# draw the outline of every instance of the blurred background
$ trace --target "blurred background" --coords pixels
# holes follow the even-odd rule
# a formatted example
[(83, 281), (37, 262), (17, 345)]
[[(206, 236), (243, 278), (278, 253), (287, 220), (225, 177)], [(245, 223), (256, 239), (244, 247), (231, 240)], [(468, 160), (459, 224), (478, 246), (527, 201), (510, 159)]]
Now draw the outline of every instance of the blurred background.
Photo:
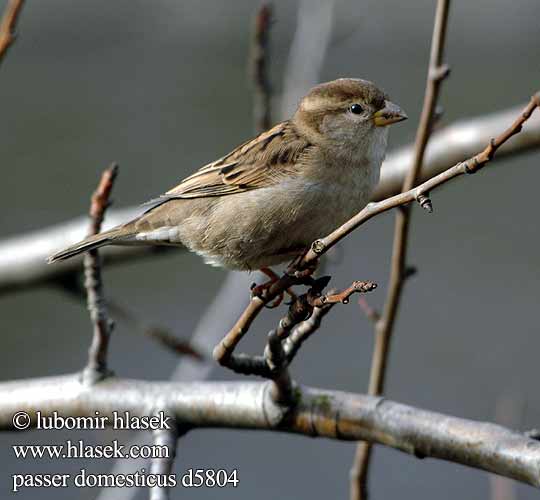
[[(0, 148), (3, 168), (0, 227), (3, 238), (63, 221), (87, 212), (89, 198), (103, 168), (115, 159), (121, 166), (113, 195), (116, 207), (138, 204), (163, 192), (196, 168), (224, 154), (253, 133), (251, 87), (247, 70), (251, 19), (259, 4), (245, 0), (65, 1), (27, 2), (18, 25), (20, 36), (0, 67)], [(434, 194), (435, 214), (414, 213), (409, 262), (420, 271), (407, 285), (396, 328), (386, 394), (397, 401), (468, 418), (493, 421), (502, 400), (512, 410), (515, 428), (524, 429), (540, 426), (540, 402), (538, 398), (538, 287), (540, 280), (538, 215), (539, 152), (501, 161), (476, 176), (456, 181)], [(452, 4), (446, 58), (453, 72), (443, 87), (444, 122), (503, 109), (526, 101), (540, 83), (539, 0), (478, 0)], [(274, 433), (205, 430), (192, 432), (180, 441), (175, 471), (179, 473), (190, 467), (238, 469), (238, 489), (174, 491), (172, 498), (348, 498), (348, 474), (356, 445)], [(344, 76), (362, 77), (377, 82), (408, 112), (410, 119), (391, 130), (391, 149), (413, 140), (422, 101), (435, 1), (337, 0), (332, 13), (332, 37), (323, 62), (320, 82)], [(78, 371), (85, 361), (91, 328), (84, 304), (58, 290), (45, 287), (0, 296), (1, 339), (0, 378), (4, 380)], [(205, 265), (196, 255), (175, 252), (105, 269), (106, 293), (145, 320), (169, 328), (179, 337), (189, 338), (227, 273)], [(373, 339), (371, 326), (354, 302), (334, 309), (294, 362), (292, 372), (300, 383), (355, 392), (366, 390)], [(417, 459), (389, 449), (377, 448), (371, 471), (371, 498), (490, 498), (489, 474), (448, 463)], [(354, 279), (373, 279), (381, 286), (368, 298), (376, 306), (384, 301), (394, 217), (388, 214), (373, 220), (346, 240), (327, 266), (334, 286), (345, 287)], [(76, 473), (82, 466), (95, 473), (109, 471), (112, 462), (15, 460), (11, 443), (58, 443), (83, 436), (89, 444), (113, 439), (111, 432), (87, 433), (48, 432), (0, 433), (2, 498), (8, 495), (11, 473)], [(119, 320), (111, 344), (110, 366), (121, 376), (156, 380), (169, 378), (179, 359)], [(274, 23), (271, 35), (271, 77), (277, 113), (287, 59), (297, 20), (297, 1), (274, 1)], [(265, 335), (285, 309), (264, 312), (242, 345), (244, 351), (260, 352)], [(19, 499), (93, 499), (98, 490), (27, 489), (16, 494)], [(532, 499), (538, 495), (531, 487), (515, 485), (518, 499)], [(237, 377), (216, 366), (211, 378), (231, 380)]]

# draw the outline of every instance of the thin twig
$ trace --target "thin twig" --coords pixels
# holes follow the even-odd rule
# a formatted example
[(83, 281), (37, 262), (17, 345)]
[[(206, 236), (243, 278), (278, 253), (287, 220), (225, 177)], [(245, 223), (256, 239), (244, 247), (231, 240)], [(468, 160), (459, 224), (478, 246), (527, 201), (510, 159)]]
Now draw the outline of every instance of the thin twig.
[(0, 64), (12, 43), (16, 40), (15, 31), (16, 24), (24, 2), (24, 0), (8, 0), (4, 14), (0, 23)]
[[(222, 341), (214, 350), (214, 357), (221, 364), (238, 373), (246, 375), (255, 375), (267, 378), (274, 382), (271, 393), (275, 401), (286, 406), (292, 406), (295, 402), (295, 384), (290, 377), (288, 369), (303, 342), (320, 326), (321, 319), (329, 310), (329, 306), (340, 303), (347, 304), (351, 295), (355, 293), (366, 293), (376, 289), (376, 284), (369, 281), (356, 281), (349, 287), (341, 292), (331, 291), (323, 295), (323, 291), (330, 281), (330, 277), (326, 276), (316, 279), (308, 277), (293, 278), (297, 284), (305, 284), (310, 286), (306, 293), (295, 297), (289, 308), (287, 313), (279, 322), (278, 327), (268, 334), (266, 347), (263, 356), (254, 356), (241, 353), (233, 353), (234, 348)], [(224, 340), (230, 342), (238, 342), (242, 335), (242, 327), (233, 331), (233, 336), (228, 336)], [(253, 297), (252, 303), (267, 303), (273, 299), (265, 294), (263, 297)], [(309, 321), (316, 310), (318, 315), (315, 320)]]
[[(375, 343), (373, 352), (368, 391), (372, 395), (380, 395), (383, 391), (391, 339), (403, 288), (405, 281), (406, 258), (411, 214), (410, 207), (403, 206), (396, 212), (390, 277), (386, 301), (380, 318), (375, 325)], [(431, 134), (441, 83), (449, 75), (449, 67), (443, 64), (443, 57), (450, 0), (438, 0), (434, 23), (430, 57), (424, 102), (416, 137), (413, 163), (403, 182), (402, 193), (411, 190), (416, 184), (421, 170), (428, 141)], [(350, 500), (367, 499), (367, 481), (371, 452), (371, 445), (363, 441), (358, 445), (350, 474)], [(425, 191), (416, 198), (421, 206), (431, 211), (432, 205)]]
[(363, 297), (359, 297), (358, 304), (363, 311), (366, 317), (375, 324), (379, 321), (380, 317), (380, 312), (375, 308), (370, 305), (368, 301)]
[[(253, 374), (268, 378), (273, 379), (276, 372), (282, 370), (286, 362), (280, 358), (280, 363), (276, 364), (276, 360), (269, 359), (269, 348), (264, 356), (251, 356), (244, 354), (233, 354), (234, 349), (264, 306), (269, 303), (283, 291), (278, 287), (284, 280), (281, 278), (264, 291), (263, 295), (254, 295), (244, 312), (230, 331), (218, 344), (213, 351), (213, 356), (216, 361), (238, 373), (249, 375)], [(325, 277), (315, 280), (308, 277), (308, 282), (312, 287), (304, 294), (296, 297), (290, 306), (286, 315), (280, 320), (278, 329), (270, 331), (268, 338), (269, 345), (274, 341), (274, 337), (281, 342), (287, 338), (296, 325), (309, 318), (314, 306), (310, 302), (308, 296), (314, 298), (319, 296), (323, 289), (328, 284), (329, 278)], [(306, 283), (304, 279), (298, 279), (291, 275), (287, 275), (289, 285), (284, 290), (295, 284)], [(280, 357), (275, 348), (272, 355)]]
[(190, 357), (199, 361), (203, 361), (205, 359), (203, 354), (191, 344), (190, 340), (179, 338), (167, 329), (159, 326), (151, 326), (144, 328), (143, 333), (149, 337), (157, 341), (160, 345), (176, 355)]
[[(93, 325), (93, 338), (89, 350), (88, 362), (83, 374), (85, 381), (92, 383), (108, 375), (107, 366), (107, 355), (109, 340), (113, 327), (113, 322), (109, 319), (103, 293), (103, 285), (101, 275), (101, 265), (98, 250), (94, 249), (85, 254), (84, 260), (85, 285), (87, 292), (87, 303)], [(109, 205), (109, 198), (118, 170), (118, 165), (113, 164), (103, 172), (98, 187), (92, 196), (90, 212), (90, 228), (89, 235), (99, 234), (106, 209)]]
[(255, 17), (251, 53), (251, 59), (250, 63), (254, 90), (253, 120), (256, 133), (259, 133), (271, 127), (271, 109), (270, 105), (271, 91), (268, 75), (269, 47), (269, 35), (272, 18), (272, 8), (270, 3), (263, 3)]
[(283, 343), (283, 348), (289, 360), (293, 359), (304, 342), (320, 327), (322, 320), (337, 303), (330, 303), (323, 306), (314, 308), (310, 318), (296, 325), (287, 339)]

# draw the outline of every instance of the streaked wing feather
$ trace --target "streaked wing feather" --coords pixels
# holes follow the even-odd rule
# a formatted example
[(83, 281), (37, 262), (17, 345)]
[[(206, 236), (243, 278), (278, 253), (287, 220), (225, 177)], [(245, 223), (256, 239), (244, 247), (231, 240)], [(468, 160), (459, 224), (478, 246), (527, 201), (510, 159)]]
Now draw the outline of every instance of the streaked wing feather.
[(268, 131), (241, 145), (225, 156), (205, 166), (190, 176), (186, 178), (178, 185), (164, 194), (159, 199), (164, 200), (178, 198), (193, 198), (229, 195), (264, 187), (274, 184), (285, 176), (294, 175), (301, 167), (301, 157), (311, 145), (298, 134), (290, 122), (286, 121), (279, 124)]

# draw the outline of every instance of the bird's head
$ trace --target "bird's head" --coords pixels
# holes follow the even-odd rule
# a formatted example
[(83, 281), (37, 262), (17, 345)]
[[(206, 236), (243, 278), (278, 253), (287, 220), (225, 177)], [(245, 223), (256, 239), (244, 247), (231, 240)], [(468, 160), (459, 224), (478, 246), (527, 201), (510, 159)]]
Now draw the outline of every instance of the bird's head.
[(399, 106), (390, 101), (385, 93), (372, 83), (366, 80), (347, 78), (343, 78), (317, 85), (302, 99), (293, 119), (298, 128), (313, 142), (322, 145), (335, 146), (349, 148), (378, 136), (386, 138), (388, 125), (404, 120), (408, 117)]

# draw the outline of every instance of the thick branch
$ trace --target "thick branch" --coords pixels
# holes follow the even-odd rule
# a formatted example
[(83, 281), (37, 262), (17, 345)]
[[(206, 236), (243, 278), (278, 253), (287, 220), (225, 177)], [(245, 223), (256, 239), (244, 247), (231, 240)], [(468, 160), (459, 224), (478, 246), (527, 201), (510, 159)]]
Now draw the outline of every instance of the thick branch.
[(490, 142), (484, 150), (472, 157), (452, 167), (412, 189), (381, 201), (368, 204), (364, 209), (330, 234), (313, 242), (311, 248), (293, 268), (284, 273), (282, 277), (266, 289), (264, 296), (254, 296), (235, 324), (213, 351), (214, 358), (222, 364), (226, 364), (227, 359), (231, 356), (234, 350), (262, 309), (276, 297), (290, 287), (300, 283), (298, 277), (317, 266), (318, 258), (343, 239), (354, 230), (375, 216), (394, 208), (400, 207), (416, 200), (443, 184), (458, 176), (476, 172), (492, 159), (498, 148), (506, 141), (521, 130), (524, 123), (528, 120), (535, 109), (540, 106), (540, 92), (531, 97), (530, 102), (511, 126)]
[(255, 133), (259, 133), (270, 128), (271, 124), (271, 109), (270, 105), (271, 91), (268, 75), (269, 70), (268, 66), (269, 58), (268, 54), (269, 36), (272, 14), (272, 9), (271, 5), (266, 3), (261, 6), (256, 15), (254, 25), (250, 64), (252, 73), (252, 79), (254, 90), (254, 96), (253, 117)]
[(210, 382), (188, 383), (154, 382), (109, 378), (94, 385), (91, 391), (81, 384), (79, 374), (6, 382), (0, 383), (0, 429), (13, 430), (12, 417), (17, 411), (27, 411), (36, 425), (35, 412), (39, 410), (44, 417), (55, 411), (62, 415), (75, 417), (93, 415), (96, 410), (102, 415), (111, 417), (113, 411), (129, 411), (134, 415), (148, 415), (150, 408), (167, 408), (167, 413), (175, 418), (179, 424), (191, 428), (209, 427), (269, 430), (342, 440), (363, 440), (388, 446), (416, 456), (438, 458), (493, 472), (540, 488), (540, 442), (521, 434), (493, 424), (472, 421), (423, 410), (376, 397), (304, 387), (299, 388), (298, 406), (286, 409), (274, 403), (269, 393), (271, 386), (267, 383), (241, 382)]

